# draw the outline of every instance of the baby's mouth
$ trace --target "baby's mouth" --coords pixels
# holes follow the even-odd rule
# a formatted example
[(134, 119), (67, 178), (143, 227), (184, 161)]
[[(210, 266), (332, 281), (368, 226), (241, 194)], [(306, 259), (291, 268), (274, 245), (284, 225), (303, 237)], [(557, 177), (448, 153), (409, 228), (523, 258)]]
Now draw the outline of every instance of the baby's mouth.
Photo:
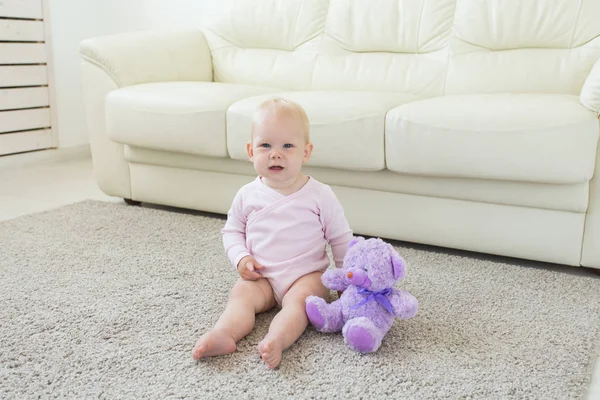
[(268, 170), (274, 170), (279, 171), (285, 169), (281, 166), (272, 166), (268, 168), (270, 169)]

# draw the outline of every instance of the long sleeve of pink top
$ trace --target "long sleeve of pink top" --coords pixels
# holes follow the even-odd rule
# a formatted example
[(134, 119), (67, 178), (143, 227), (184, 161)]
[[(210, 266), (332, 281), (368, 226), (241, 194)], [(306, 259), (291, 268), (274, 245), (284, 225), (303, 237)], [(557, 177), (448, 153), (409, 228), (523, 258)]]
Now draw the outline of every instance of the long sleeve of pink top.
[(298, 192), (285, 196), (265, 185), (259, 178), (239, 190), (228, 213), (227, 221), (222, 231), (226, 254), (235, 268), (244, 256), (251, 255), (264, 265), (266, 276), (277, 271), (282, 272), (290, 267), (308, 264), (325, 268), (330, 264), (325, 250), (327, 242), (331, 246), (335, 264), (338, 268), (342, 265), (352, 233), (341, 205), (330, 187), (311, 178)]
[(224, 245), (227, 256), (236, 269), (240, 260), (244, 257), (250, 255), (250, 254), (246, 246), (246, 225), (247, 217), (243, 211), (243, 195), (244, 187), (236, 194), (231, 207), (227, 215), (227, 220), (225, 226), (222, 231)]

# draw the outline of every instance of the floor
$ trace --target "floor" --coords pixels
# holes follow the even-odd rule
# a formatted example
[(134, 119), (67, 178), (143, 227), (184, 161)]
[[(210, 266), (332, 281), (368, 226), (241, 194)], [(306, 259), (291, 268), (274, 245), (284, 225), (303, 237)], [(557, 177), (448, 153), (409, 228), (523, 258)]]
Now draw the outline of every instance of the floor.
[[(122, 202), (122, 199), (110, 197), (101, 192), (94, 182), (92, 164), (88, 148), (84, 147), (79, 149), (51, 150), (0, 157), (0, 221), (14, 218), (24, 215), (37, 212), (88, 199), (116, 202)], [(599, 356), (587, 400), (600, 400), (600, 358)]]
[[(10, 219), (23, 215), (42, 211), (87, 199), (92, 199), (104, 201), (122, 201), (122, 199), (110, 197), (104, 194), (96, 185), (93, 177), (92, 164), (89, 152), (81, 151), (66, 158), (63, 153), (53, 150), (0, 157), (0, 220)], [(49, 157), (47, 153), (54, 153)]]

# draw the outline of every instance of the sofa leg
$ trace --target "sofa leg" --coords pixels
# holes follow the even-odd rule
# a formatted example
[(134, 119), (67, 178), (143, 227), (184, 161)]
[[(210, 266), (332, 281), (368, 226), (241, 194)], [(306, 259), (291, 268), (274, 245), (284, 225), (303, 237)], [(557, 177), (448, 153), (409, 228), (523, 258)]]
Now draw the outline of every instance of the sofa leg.
[(133, 199), (124, 198), (125, 203), (132, 206), (137, 206), (141, 205), (141, 202), (139, 201), (131, 200)]

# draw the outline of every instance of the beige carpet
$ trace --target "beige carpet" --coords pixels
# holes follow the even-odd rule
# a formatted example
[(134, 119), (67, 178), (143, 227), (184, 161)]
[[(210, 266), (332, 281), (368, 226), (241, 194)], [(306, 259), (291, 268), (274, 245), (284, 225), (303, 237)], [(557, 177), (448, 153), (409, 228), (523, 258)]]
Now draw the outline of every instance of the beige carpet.
[(416, 318), (407, 322), (396, 322), (377, 354), (363, 356), (346, 349), (341, 336), (320, 334), (310, 328), (286, 354), (280, 370), (267, 371), (254, 349), (267, 330), (272, 313), (258, 317), (256, 331), (239, 344), (239, 350), (232, 355), (196, 363), (191, 359), (191, 349), (198, 336), (215, 322), (226, 301), (228, 289), (236, 278), (223, 253), (220, 235), (223, 219), (204, 215), (96, 202), (85, 202), (48, 212), (0, 223), (0, 399), (53, 398), (195, 398), (268, 399), (299, 398), (518, 399), (582, 399), (586, 393), (600, 336), (600, 279), (591, 272), (573, 268), (549, 267), (457, 252), (433, 251), (429, 248), (396, 244), (409, 263), (409, 276), (403, 285), (420, 299), (421, 309)]

